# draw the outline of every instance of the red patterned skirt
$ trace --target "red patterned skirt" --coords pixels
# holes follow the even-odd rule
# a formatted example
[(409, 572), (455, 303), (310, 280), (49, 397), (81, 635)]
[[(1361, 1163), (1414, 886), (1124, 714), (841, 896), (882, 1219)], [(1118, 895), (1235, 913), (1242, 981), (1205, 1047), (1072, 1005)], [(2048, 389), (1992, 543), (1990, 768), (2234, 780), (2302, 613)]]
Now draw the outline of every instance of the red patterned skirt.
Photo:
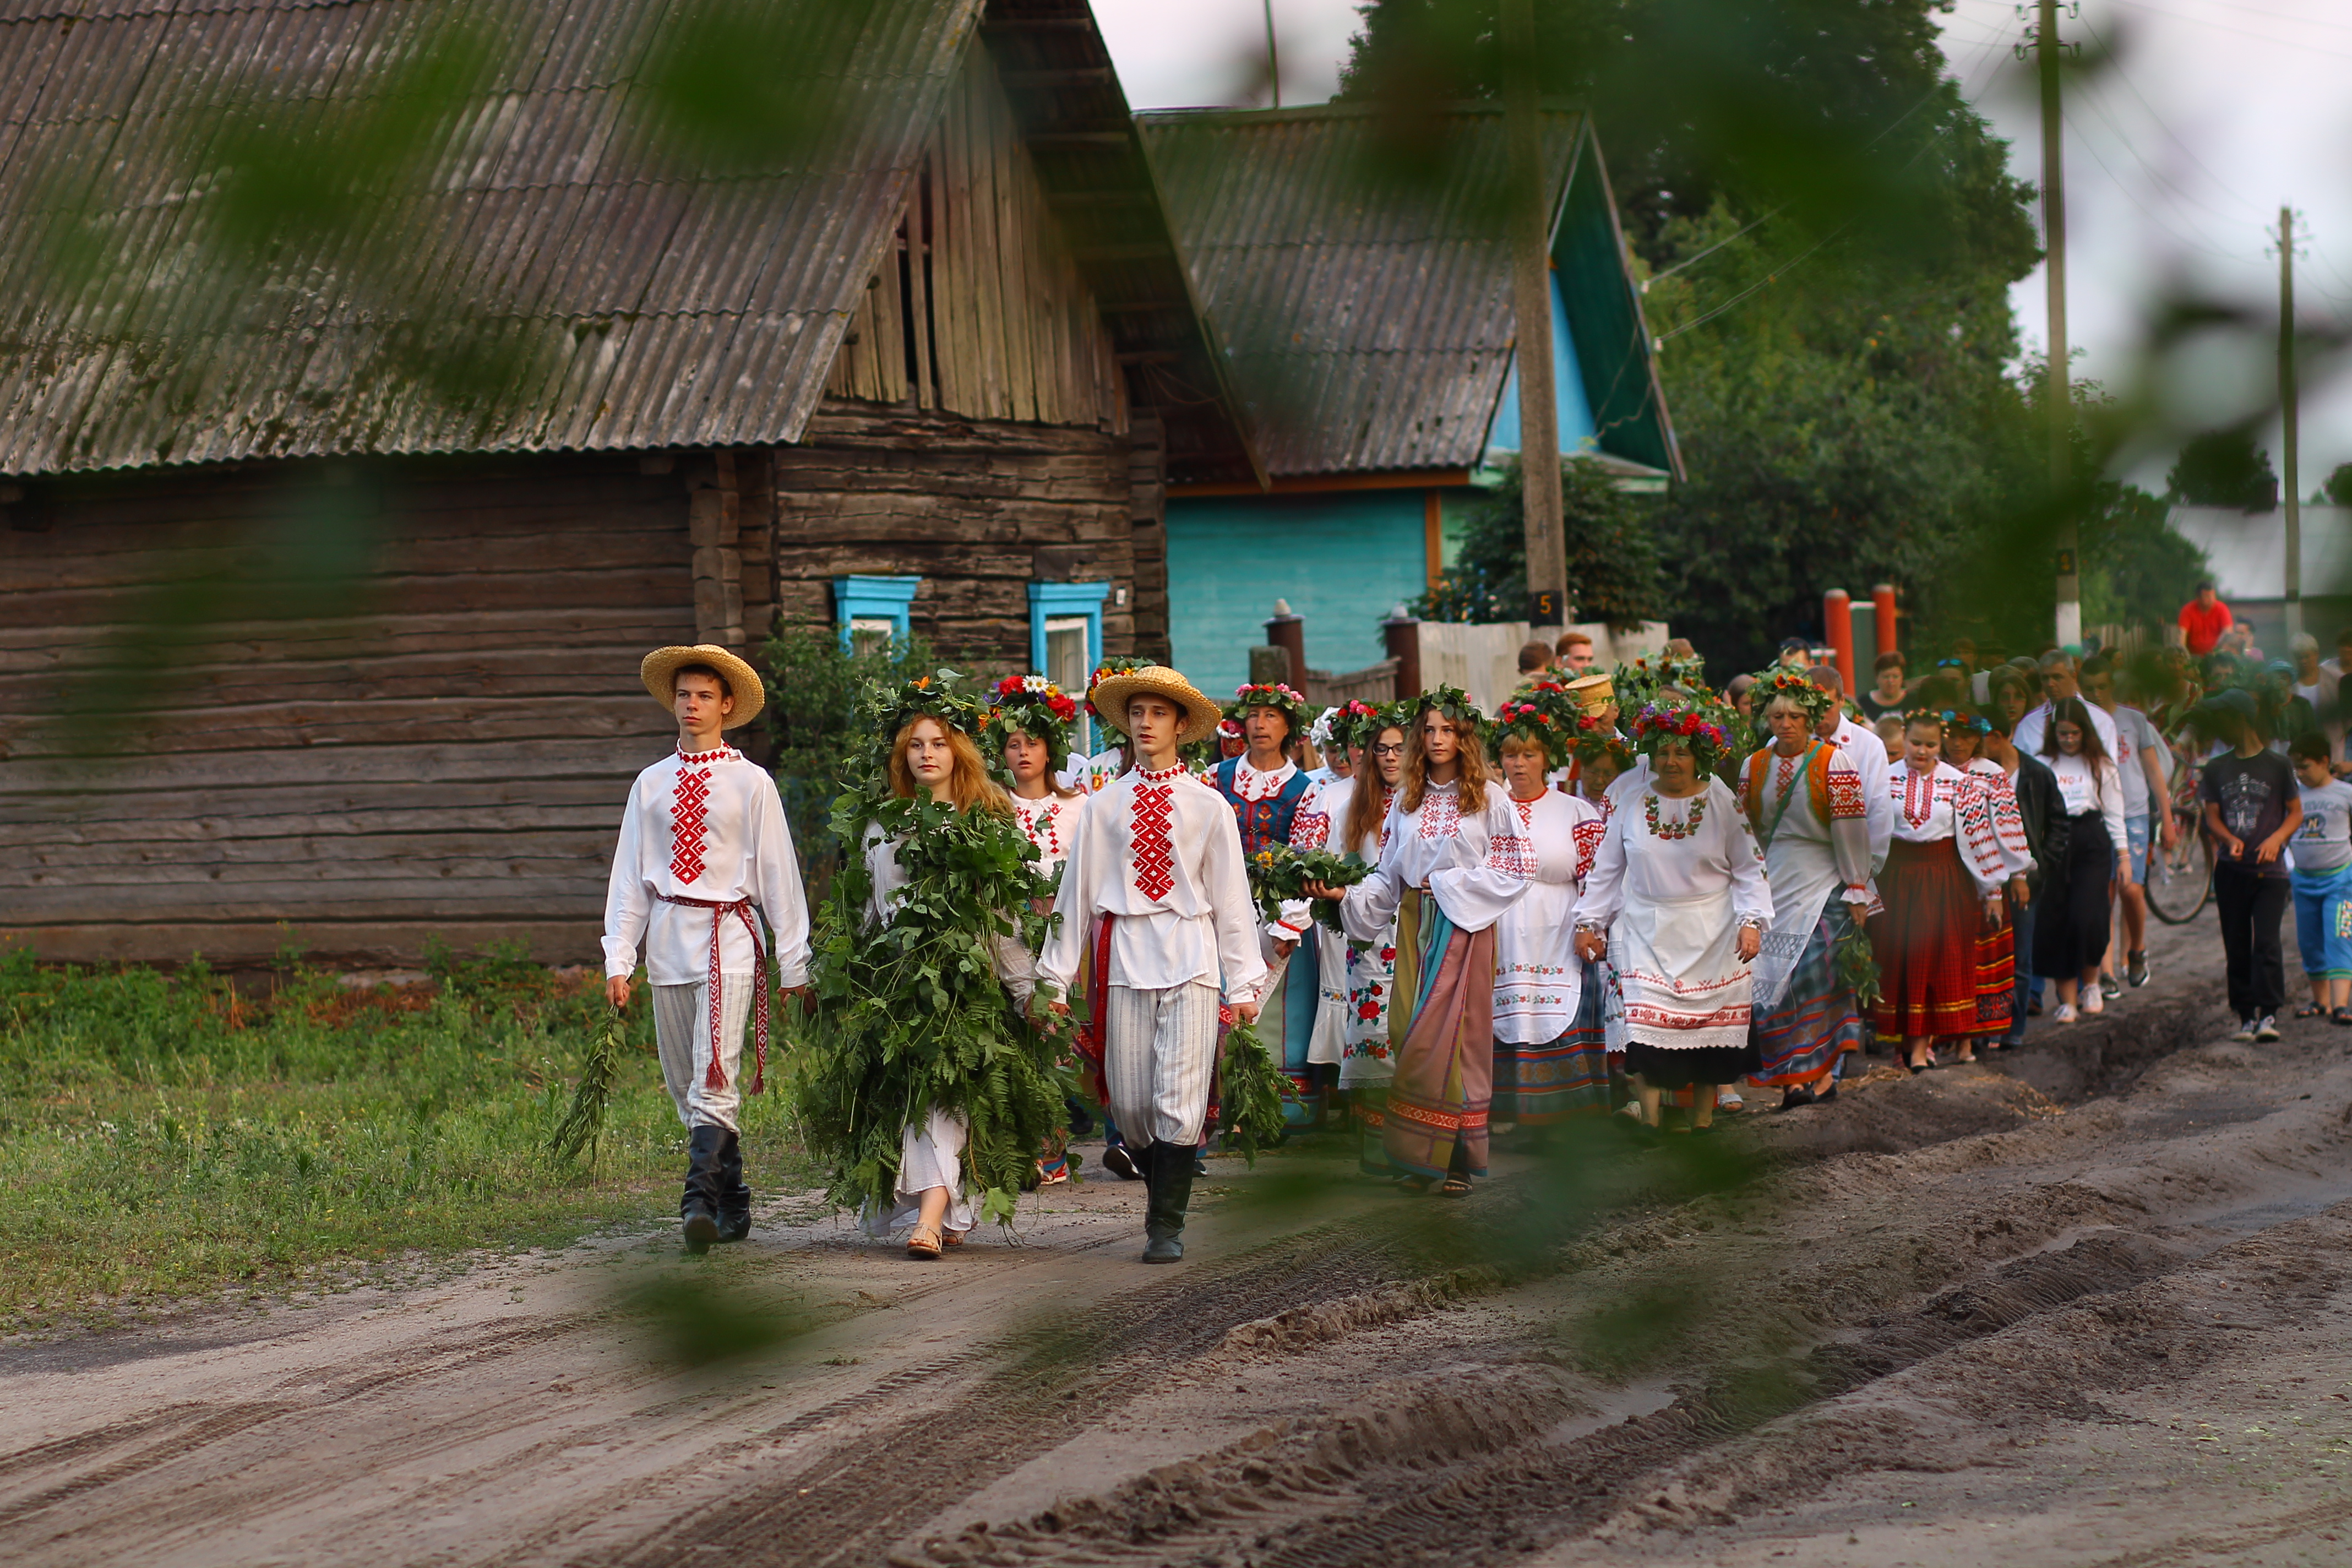
[(1977, 944), (1982, 919), (1981, 900), (1959, 858), (1956, 842), (1949, 838), (1924, 844), (1895, 839), (1879, 882), (1885, 909), (1868, 927), (1873, 951), (1880, 970), (1881, 996), (1872, 1016), (1879, 1036), (1895, 1038), (1973, 1034), (1979, 1031)]

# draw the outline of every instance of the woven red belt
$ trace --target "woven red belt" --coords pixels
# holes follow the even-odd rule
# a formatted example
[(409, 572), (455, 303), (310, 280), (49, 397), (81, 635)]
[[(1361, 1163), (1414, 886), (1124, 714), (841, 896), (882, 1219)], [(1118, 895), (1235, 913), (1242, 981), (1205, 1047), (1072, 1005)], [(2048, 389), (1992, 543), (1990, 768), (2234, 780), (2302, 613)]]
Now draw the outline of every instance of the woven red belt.
[(766, 954), (750, 900), (702, 900), (656, 893), (658, 900), (676, 906), (707, 909), (713, 911), (708, 979), (709, 1016), (711, 1055), (704, 1087), (716, 1091), (727, 1086), (720, 1054), (723, 1022), (720, 940), (723, 919), (731, 912), (739, 917), (752, 939), (755, 955), (755, 1075), (748, 1091), (752, 1096), (762, 1093), (770, 1026), (770, 1009)]

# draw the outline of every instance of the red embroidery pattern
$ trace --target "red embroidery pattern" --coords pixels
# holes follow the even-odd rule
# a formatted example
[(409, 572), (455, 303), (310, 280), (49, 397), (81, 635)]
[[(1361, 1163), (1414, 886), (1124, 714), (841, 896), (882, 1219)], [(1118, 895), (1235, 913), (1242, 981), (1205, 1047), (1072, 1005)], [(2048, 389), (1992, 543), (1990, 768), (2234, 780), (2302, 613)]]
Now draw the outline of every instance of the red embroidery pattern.
[(683, 757), (674, 789), (672, 874), (683, 884), (694, 884), (705, 868), (704, 852), (707, 839), (707, 817), (711, 773), (709, 767), (691, 768), (684, 765), (689, 759)]
[(1517, 811), (1523, 826), (1531, 829), (1533, 807), (1536, 802), (1531, 800), (1521, 800), (1512, 796), (1512, 802)]
[(1172, 889), (1172, 851), (1170, 831), (1174, 781), (1182, 772), (1181, 766), (1156, 773), (1139, 770), (1134, 796), (1131, 848), (1134, 866), (1134, 888), (1149, 900), (1164, 899)]
[(1487, 868), (1531, 879), (1538, 875), (1538, 866), (1532, 839), (1513, 835), (1494, 837), (1490, 841), (1485, 863)]
[(1571, 830), (1576, 850), (1575, 879), (1580, 885), (1589, 875), (1596, 858), (1598, 849), (1607, 831), (1607, 822), (1605, 818), (1578, 822)]
[(1059, 857), (1064, 851), (1059, 838), (1055, 801), (1050, 800), (1034, 805), (1015, 800), (1016, 818), (1027, 837), (1051, 857)]
[(1915, 829), (1924, 827), (1933, 813), (1937, 799), (1937, 779), (1933, 774), (1922, 775), (1906, 766), (1903, 776), (1902, 813), (1906, 823)]
[(1858, 773), (1849, 767), (1832, 766), (1828, 775), (1828, 795), (1832, 818), (1858, 819), (1866, 816), (1866, 805), (1862, 780)]
[(1458, 796), (1454, 790), (1432, 787), (1424, 795), (1419, 823), (1419, 837), (1425, 840), (1434, 840), (1456, 837), (1460, 820)]

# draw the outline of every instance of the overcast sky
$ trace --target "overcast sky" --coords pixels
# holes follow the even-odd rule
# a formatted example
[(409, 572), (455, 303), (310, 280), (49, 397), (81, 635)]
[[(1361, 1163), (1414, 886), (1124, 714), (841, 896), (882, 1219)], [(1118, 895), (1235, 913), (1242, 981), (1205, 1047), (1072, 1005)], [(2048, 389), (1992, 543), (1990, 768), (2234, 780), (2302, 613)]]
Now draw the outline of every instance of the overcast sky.
[[(2066, 108), (2070, 329), (2075, 374), (2118, 384), (2132, 374), (2147, 307), (2169, 281), (2187, 279), (2271, 315), (2278, 301), (2274, 230), (2283, 201), (2298, 211), (2297, 315), (2312, 326), (2352, 318), (2352, 5), (2328, 0), (2084, 0), (2082, 17), (2062, 21), (2061, 36), (2112, 49), (2116, 63), (2073, 90)], [(1265, 37), (1262, 0), (1095, 0), (1095, 7), (1135, 108), (1264, 103)], [(2011, 142), (2012, 167), (2038, 184), (2041, 150), (2032, 67), (2011, 52), (2024, 32), (2011, 0), (1958, 0), (1945, 27), (1947, 54), (1967, 93)], [(2183, 425), (2218, 424), (2272, 391), (2275, 371), (2267, 342), (2221, 342), (2178, 361), (2162, 384)], [(1285, 104), (1319, 102), (1332, 94), (1357, 19), (1355, 0), (1273, 0)], [(2307, 496), (2337, 463), (2352, 461), (2352, 377), (2321, 372), (2305, 382), (2300, 488)], [(2021, 331), (2033, 352), (2046, 344), (2045, 279), (2038, 268), (2013, 291)], [(2162, 455), (2134, 471), (2144, 483), (2161, 483)], [(2275, 424), (2264, 437), (2276, 467), (2284, 465)]]

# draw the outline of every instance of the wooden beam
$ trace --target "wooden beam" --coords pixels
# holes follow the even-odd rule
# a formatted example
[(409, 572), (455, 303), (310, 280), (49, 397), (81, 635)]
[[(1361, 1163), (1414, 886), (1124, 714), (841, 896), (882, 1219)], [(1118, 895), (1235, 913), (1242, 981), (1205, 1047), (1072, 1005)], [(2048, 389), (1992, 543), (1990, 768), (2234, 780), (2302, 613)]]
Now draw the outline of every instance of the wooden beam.
[(1437, 487), (1425, 490), (1424, 533), (1426, 584), (1433, 589), (1436, 586), (1443, 573), (1444, 555), (1442, 492)]
[(1089, 189), (1051, 192), (1047, 195), (1048, 202), (1057, 206), (1081, 206), (1108, 205), (1138, 205), (1157, 204), (1156, 192), (1140, 189)]
[(1146, 350), (1118, 353), (1115, 356), (1117, 362), (1122, 364), (1171, 363), (1179, 362), (1182, 357), (1180, 352), (1173, 350)]
[(1072, 248), (1074, 255), (1081, 260), (1129, 260), (1174, 258), (1175, 253), (1170, 244), (1159, 240), (1113, 245), (1075, 245)]
[(1274, 478), (1267, 491), (1253, 483), (1220, 482), (1173, 483), (1167, 487), (1171, 497), (1248, 496), (1265, 493), (1303, 494), (1402, 489), (1458, 488), (1471, 484), (1469, 469), (1457, 468), (1325, 475), (1283, 476)]
[(1034, 132), (1027, 134), (1024, 139), (1032, 149), (1048, 149), (1126, 148), (1133, 145), (1134, 134), (1131, 130), (1115, 130)]
[(1059, 68), (1008, 70), (999, 73), (1002, 80), (1009, 89), (1073, 86), (1108, 85), (1116, 79), (1114, 71), (1108, 66)]

